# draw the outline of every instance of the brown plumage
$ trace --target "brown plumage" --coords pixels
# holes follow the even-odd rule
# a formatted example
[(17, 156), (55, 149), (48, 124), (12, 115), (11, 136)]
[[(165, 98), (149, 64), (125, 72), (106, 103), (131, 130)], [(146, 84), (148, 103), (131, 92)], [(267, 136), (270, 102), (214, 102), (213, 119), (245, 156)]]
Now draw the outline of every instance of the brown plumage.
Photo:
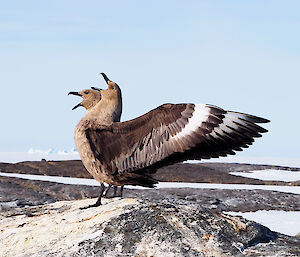
[[(122, 109), (122, 102), (121, 91), (117, 84), (109, 80), (106, 75), (102, 73), (108, 85), (108, 89), (99, 91), (101, 98), (92, 108), (86, 108), (88, 104), (87, 97), (81, 92), (69, 92), (73, 94), (81, 95), (84, 99), (81, 105), (87, 109), (87, 113), (76, 126), (75, 133), (75, 143), (84, 165), (97, 181), (117, 186), (130, 185), (137, 185), (149, 187), (153, 187), (156, 182), (151, 176), (159, 167), (190, 159), (198, 160), (229, 155), (241, 150), (254, 142), (254, 138), (261, 136), (266, 130), (256, 124), (270, 122), (266, 119), (250, 115), (236, 112), (226, 111), (216, 106), (201, 104), (165, 104), (135, 119), (124, 122), (119, 122)], [(94, 207), (100, 204), (104, 187), (101, 183), (101, 190), (99, 198)]]

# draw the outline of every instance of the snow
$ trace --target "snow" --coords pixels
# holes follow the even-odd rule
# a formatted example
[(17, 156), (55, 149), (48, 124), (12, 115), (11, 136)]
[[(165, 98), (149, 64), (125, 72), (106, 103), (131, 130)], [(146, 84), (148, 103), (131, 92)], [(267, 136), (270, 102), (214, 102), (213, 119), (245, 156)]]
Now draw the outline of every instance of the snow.
[[(237, 212), (228, 212), (226, 214), (242, 216), (247, 219), (252, 220), (270, 228), (271, 230), (293, 236), (300, 232), (300, 212), (271, 211), (266, 211), (261, 211), (245, 213)], [(300, 187), (294, 186), (283, 186), (261, 185), (228, 184), (193, 183), (171, 182), (160, 182), (157, 186), (157, 188), (188, 188), (211, 189), (220, 189), (243, 190), (269, 190), (289, 193), (300, 194)], [(64, 177), (53, 176), (33, 175), (0, 172), (0, 176), (11, 177), (16, 177), (18, 178), (54, 182), (68, 184), (79, 185), (98, 186), (99, 184), (95, 179), (91, 179)], [(138, 186), (126, 186), (126, 188), (133, 189), (148, 189)]]
[(289, 193), (300, 194), (300, 187), (294, 186), (284, 186), (262, 185), (257, 185), (235, 184), (224, 184), (202, 183), (193, 183), (171, 182), (159, 182), (157, 188), (189, 188), (210, 189), (219, 189), (240, 190), (262, 190), (275, 191)]
[(24, 179), (33, 180), (44, 181), (53, 182), (65, 184), (76, 185), (82, 185), (95, 186), (99, 186), (99, 184), (96, 180), (92, 179), (79, 178), (67, 177), (52, 176), (36, 175), (23, 174), (13, 173), (8, 173), (0, 172), (0, 176), (11, 177), (21, 178)]
[(264, 210), (258, 210), (260, 211), (243, 213), (241, 212), (226, 212), (226, 214), (237, 216), (241, 216), (249, 220), (251, 220), (261, 224), (276, 232), (282, 233), (287, 235), (294, 236), (300, 233), (300, 211), (282, 211), (268, 210), (270, 211)]
[(231, 175), (240, 176), (250, 178), (258, 179), (266, 181), (282, 181), (289, 182), (296, 181), (300, 181), (300, 172), (295, 171), (279, 170), (268, 169), (264, 170), (255, 170), (247, 172), (230, 172)]
[(203, 160), (199, 161), (193, 160), (186, 161), (186, 163), (190, 163), (209, 162), (213, 162), (238, 163), (255, 164), (270, 165), (277, 166), (298, 167), (300, 167), (300, 158), (287, 158), (281, 157), (283, 158), (275, 157), (250, 157), (232, 156), (228, 156), (226, 157), (214, 158), (207, 160)]
[[(268, 190), (289, 193), (300, 194), (300, 187), (294, 186), (284, 186), (262, 185), (257, 185), (235, 184), (221, 184), (199, 183), (194, 183), (172, 182), (159, 182), (156, 188), (188, 188), (211, 189), (223, 189), (246, 190)], [(18, 178), (35, 180), (55, 182), (58, 183), (69, 184), (86, 185), (93, 186), (97, 186), (100, 184), (96, 180), (92, 179), (77, 178), (65, 177), (52, 176), (36, 175), (20, 174), (14, 173), (8, 173), (0, 172), (0, 176), (12, 177), (16, 177)], [(126, 188), (133, 189), (147, 189), (147, 188), (136, 186), (126, 186)]]

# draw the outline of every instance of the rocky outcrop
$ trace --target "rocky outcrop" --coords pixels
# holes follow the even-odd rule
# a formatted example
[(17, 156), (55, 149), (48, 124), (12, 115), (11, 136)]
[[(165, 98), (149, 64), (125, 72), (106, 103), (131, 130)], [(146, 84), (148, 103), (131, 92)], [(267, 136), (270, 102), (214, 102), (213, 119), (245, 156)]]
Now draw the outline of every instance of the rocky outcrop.
[(119, 256), (299, 256), (300, 239), (296, 237), (290, 237), (273, 232), (261, 225), (244, 219), (240, 217), (233, 217), (215, 210), (208, 209), (196, 203), (182, 202), (175, 202), (168, 199), (155, 201), (126, 198), (122, 199), (104, 200), (103, 206), (83, 210), (79, 208), (91, 204), (95, 199), (87, 200), (65, 201), (56, 202), (51, 204), (11, 209), (1, 213), (0, 230), (0, 256)]
[[(159, 169), (153, 176), (159, 181), (172, 182), (213, 183), (247, 184), (262, 184), (285, 185), (298, 185), (298, 183), (294, 183), (277, 181), (264, 181), (257, 179), (235, 176), (228, 173), (238, 171), (264, 170), (265, 169), (278, 169), (299, 172), (300, 168), (282, 167), (281, 166), (267, 165), (240, 164), (236, 163), (199, 163), (195, 164), (187, 163), (180, 163), (168, 166)], [(41, 175), (72, 177), (85, 178), (92, 178), (92, 177), (83, 166), (82, 162), (78, 160), (66, 161), (49, 161), (44, 160), (40, 161), (29, 161), (12, 164), (8, 163), (0, 163), (0, 171), (10, 173), (19, 173)]]
[[(238, 217), (234, 217), (224, 214), (225, 211), (247, 212), (261, 210), (300, 211), (300, 195), (280, 192), (259, 190), (232, 190), (179, 188), (135, 190), (125, 188), (124, 193), (125, 199), (103, 200), (103, 206), (80, 211), (80, 207), (93, 203), (96, 199), (88, 200), (84, 198), (97, 197), (99, 187), (78, 185), (68, 185), (41, 181), (25, 180), (16, 178), (0, 177), (0, 256), (157, 256), (300, 256), (300, 236), (291, 237), (276, 233), (261, 225)], [(272, 168), (283, 168), (263, 165), (221, 164), (179, 164), (159, 170), (156, 176), (163, 181), (183, 181), (198, 182), (266, 184), (262, 181), (232, 176), (228, 172)], [(80, 161), (52, 162), (43, 161), (41, 162), (26, 162), (15, 164), (0, 163), (0, 170), (4, 172), (82, 177), (89, 177), (89, 173), (85, 171)], [(289, 185), (285, 182), (275, 182), (278, 184)], [(296, 171), (300, 170), (283, 167)]]
[[(147, 199), (151, 201), (160, 201), (166, 199), (172, 203), (193, 204), (197, 204), (216, 211), (228, 211), (247, 212), (261, 210), (273, 210), (300, 211), (300, 194), (285, 193), (273, 191), (257, 190), (240, 190), (204, 189), (182, 188), (150, 189), (127, 189), (125, 185), (124, 194), (125, 197)], [(71, 200), (97, 197), (99, 192), (99, 186), (70, 185), (41, 181), (27, 180), (16, 178), (0, 177), (0, 212), (16, 207), (32, 206), (64, 200)]]

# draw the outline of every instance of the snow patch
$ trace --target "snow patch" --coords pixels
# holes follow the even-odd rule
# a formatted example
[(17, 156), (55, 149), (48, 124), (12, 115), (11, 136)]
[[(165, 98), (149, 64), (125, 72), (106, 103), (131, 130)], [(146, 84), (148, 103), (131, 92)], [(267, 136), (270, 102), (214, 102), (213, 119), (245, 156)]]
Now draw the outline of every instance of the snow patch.
[(240, 212), (226, 212), (226, 214), (237, 216), (241, 216), (246, 219), (254, 221), (263, 225), (269, 228), (270, 230), (288, 235), (293, 236), (297, 235), (300, 231), (300, 211), (284, 211), (268, 210), (270, 211), (264, 210), (260, 210), (255, 212), (248, 212), (244, 213)]
[(207, 163), (211, 162), (224, 163), (236, 163), (255, 164), (268, 165), (279, 166), (296, 167), (300, 167), (300, 158), (295, 158), (281, 157), (283, 158), (275, 157), (251, 157), (231, 156), (226, 156), (228, 157), (211, 158), (213, 159), (197, 161), (199, 160), (189, 160), (184, 163)]
[[(164, 188), (187, 188), (210, 189), (218, 189), (241, 190), (265, 190), (282, 192), (289, 193), (300, 194), (300, 187), (296, 186), (284, 186), (262, 185), (257, 185), (235, 184), (221, 184), (199, 183), (195, 183), (173, 182), (159, 182), (156, 187), (157, 189)], [(9, 173), (0, 172), (0, 176), (11, 177), (15, 177), (24, 179), (46, 181), (67, 184), (72, 184), (83, 185), (96, 186), (100, 184), (97, 181), (93, 179), (78, 178), (64, 177), (52, 176), (36, 175)], [(125, 188), (132, 189), (149, 189), (144, 187), (136, 186), (129, 186), (129, 185)]]
[(230, 172), (229, 174), (237, 176), (240, 176), (250, 178), (258, 179), (266, 181), (282, 181), (289, 182), (296, 181), (300, 181), (300, 172), (295, 171), (279, 170), (267, 169), (265, 170), (255, 170), (247, 172)]

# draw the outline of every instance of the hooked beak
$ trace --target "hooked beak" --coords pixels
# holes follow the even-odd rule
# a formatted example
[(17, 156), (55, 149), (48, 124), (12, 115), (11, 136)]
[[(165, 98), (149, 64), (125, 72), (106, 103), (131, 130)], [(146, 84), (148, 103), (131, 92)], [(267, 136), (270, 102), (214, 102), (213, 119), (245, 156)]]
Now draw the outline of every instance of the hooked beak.
[[(77, 92), (69, 92), (68, 95), (72, 95), (81, 96), (82, 98), (82, 95)], [(78, 104), (71, 109), (73, 110), (83, 105), (80, 103)]]
[(97, 91), (100, 91), (104, 89), (93, 87), (90, 88)]
[(73, 94), (71, 95), (83, 96), (77, 92), (69, 92), (68, 95)]
[(106, 75), (105, 73), (100, 73), (103, 77), (107, 84), (108, 84), (109, 80), (110, 81)]

